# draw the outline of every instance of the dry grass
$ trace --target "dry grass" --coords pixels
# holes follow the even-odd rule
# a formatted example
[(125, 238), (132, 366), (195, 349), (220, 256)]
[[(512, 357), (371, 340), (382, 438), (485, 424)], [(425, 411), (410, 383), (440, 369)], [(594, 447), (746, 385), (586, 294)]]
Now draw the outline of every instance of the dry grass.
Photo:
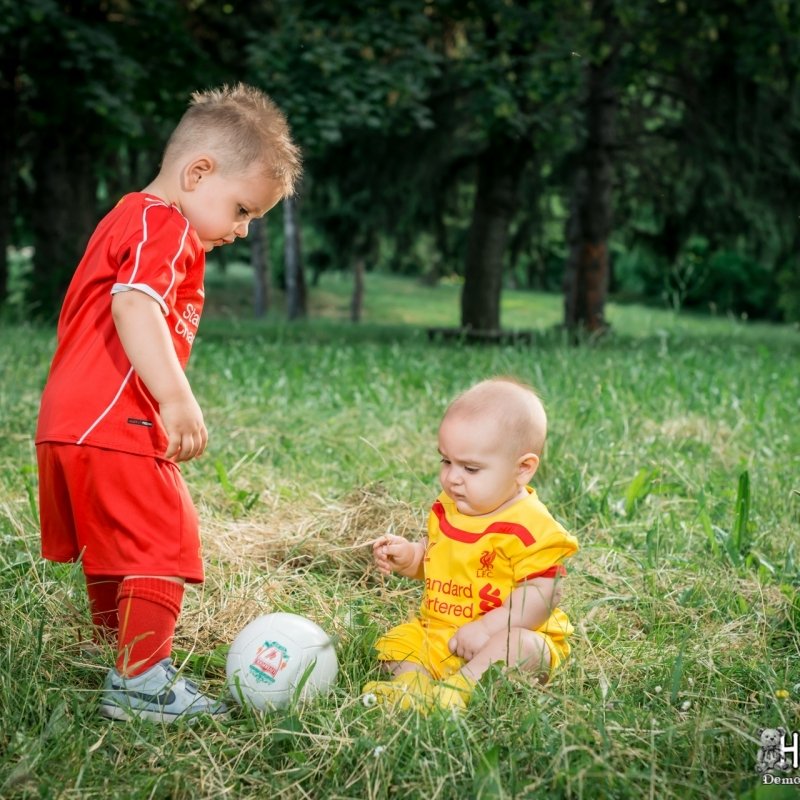
[[(189, 597), (181, 622), (177, 642), (179, 646), (206, 652), (221, 643), (229, 642), (244, 625), (256, 616), (276, 610), (298, 609), (340, 636), (347, 614), (341, 610), (360, 592), (383, 585), (383, 591), (392, 592), (372, 569), (371, 544), (378, 536), (389, 530), (409, 538), (418, 538), (424, 529), (425, 513), (390, 495), (381, 483), (360, 488), (336, 502), (310, 495), (311, 507), (274, 505), (245, 520), (226, 520), (216, 517), (205, 519), (203, 536), (205, 557), (208, 563), (206, 582), (201, 592)], [(341, 604), (332, 603), (331, 585), (341, 584), (342, 592), (332, 594)], [(327, 575), (323, 583), (308, 577), (316, 574)]]

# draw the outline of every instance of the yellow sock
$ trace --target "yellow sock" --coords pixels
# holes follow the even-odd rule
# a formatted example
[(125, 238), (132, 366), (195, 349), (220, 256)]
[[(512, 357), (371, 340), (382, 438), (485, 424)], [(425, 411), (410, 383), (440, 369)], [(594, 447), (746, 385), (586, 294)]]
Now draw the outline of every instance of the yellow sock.
[(453, 709), (459, 711), (466, 709), (476, 682), (459, 672), (433, 685), (433, 700), (436, 707), (445, 710)]
[(418, 671), (409, 671), (396, 676), (388, 681), (373, 681), (366, 684), (362, 690), (362, 697), (366, 705), (371, 703), (373, 697), (376, 704), (389, 705), (402, 709), (414, 709), (425, 711), (433, 704), (433, 685), (430, 677), (427, 673)]

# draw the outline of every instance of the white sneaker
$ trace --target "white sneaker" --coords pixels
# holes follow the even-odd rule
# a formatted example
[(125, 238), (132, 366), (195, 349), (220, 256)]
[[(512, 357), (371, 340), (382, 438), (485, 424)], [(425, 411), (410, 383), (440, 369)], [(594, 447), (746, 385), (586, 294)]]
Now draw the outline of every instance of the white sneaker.
[(186, 678), (180, 677), (170, 659), (166, 658), (139, 675), (128, 678), (122, 676), (114, 669), (109, 670), (105, 680), (104, 691), (99, 710), (102, 716), (117, 720), (127, 720), (138, 718), (154, 722), (170, 723), (178, 719), (190, 719), (203, 714), (221, 718), (229, 711), (224, 703), (213, 700), (200, 692), (196, 684)]

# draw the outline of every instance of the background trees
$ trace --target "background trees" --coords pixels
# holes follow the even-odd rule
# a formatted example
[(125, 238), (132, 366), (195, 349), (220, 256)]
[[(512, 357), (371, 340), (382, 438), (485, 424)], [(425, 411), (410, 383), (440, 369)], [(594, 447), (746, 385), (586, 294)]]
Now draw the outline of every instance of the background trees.
[(564, 290), (566, 324), (574, 329), (602, 330), (606, 288), (617, 296), (774, 318), (800, 318), (798, 191), (800, 187), (800, 6), (787, 0), (764, 2), (609, 0), (546, 2), (388, 0), (382, 3), (257, 0), (248, 4), (159, 0), (76, 2), (0, 0), (0, 95), (5, 113), (0, 135), (5, 191), (0, 192), (0, 302), (7, 297), (7, 254), (31, 245), (33, 269), (27, 280), (26, 310), (51, 317), (96, 218), (124, 191), (145, 184), (155, 169), (166, 134), (195, 88), (240, 78), (265, 87), (286, 111), (305, 153), (305, 180), (287, 228), (271, 225), (268, 241), (293, 245), (277, 276), (288, 290), (292, 316), (302, 316), (304, 279), (329, 268), (354, 271), (353, 318), (358, 319), (359, 275), (370, 269), (398, 271), (434, 281), (445, 275), (463, 276), (462, 325), (479, 330), (499, 329), (499, 292), (508, 284)]

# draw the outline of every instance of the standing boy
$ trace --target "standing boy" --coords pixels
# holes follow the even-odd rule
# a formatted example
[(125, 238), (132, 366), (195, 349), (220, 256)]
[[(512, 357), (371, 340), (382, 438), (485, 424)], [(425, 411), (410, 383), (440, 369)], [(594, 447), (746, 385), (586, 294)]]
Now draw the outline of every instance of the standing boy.
[(128, 719), (132, 714), (155, 722), (224, 712), (224, 706), (201, 694), (193, 683), (178, 675), (169, 657), (185, 584), (204, 581), (197, 515), (177, 464), (202, 455), (208, 441), (203, 415), (184, 373), (203, 307), (205, 253), (247, 235), (249, 225), (291, 193), (300, 172), (300, 157), (283, 114), (263, 92), (241, 84), (193, 94), (192, 102), (168, 141), (159, 174), (144, 190), (126, 195), (97, 227), (67, 291), (58, 324), (58, 343), (42, 398), (36, 437), (43, 557), (57, 562), (82, 561), (96, 638), (117, 642), (116, 664), (107, 674), (100, 713), (113, 719)]
[(546, 436), (546, 412), (531, 387), (503, 378), (483, 381), (457, 397), (449, 406), (439, 427), (440, 479), (442, 490), (429, 515), (427, 538), (415, 543), (394, 534), (378, 538), (372, 550), (380, 573), (394, 572), (425, 581), (419, 617), (391, 630), (377, 642), (378, 657), (392, 680), (371, 682), (364, 687), (364, 700), (419, 709), (465, 707), (476, 682), (494, 661), (517, 667), (544, 683), (570, 650), (567, 639), (573, 630), (566, 615), (557, 606), (562, 596), (563, 561), (578, 550), (577, 542), (549, 513), (528, 483), (537, 470)]

